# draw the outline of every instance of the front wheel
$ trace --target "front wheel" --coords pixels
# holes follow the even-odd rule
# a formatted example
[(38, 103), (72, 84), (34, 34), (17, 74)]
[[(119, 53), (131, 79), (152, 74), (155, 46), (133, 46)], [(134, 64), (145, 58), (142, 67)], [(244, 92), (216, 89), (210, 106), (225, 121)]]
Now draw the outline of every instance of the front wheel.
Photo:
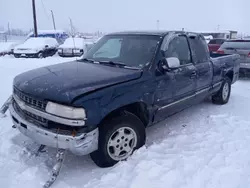
[(222, 105), (228, 103), (230, 97), (231, 91), (231, 82), (230, 78), (226, 77), (225, 78), (223, 82), (219, 91), (213, 96), (212, 97), (212, 102), (216, 104), (220, 104)]
[(41, 59), (44, 58), (44, 54), (41, 52), (40, 51), (37, 55), (37, 58)]
[(22, 56), (18, 54), (14, 54), (15, 59), (16, 58), (20, 58)]
[(91, 157), (97, 166), (102, 167), (110, 167), (114, 165), (118, 162), (126, 159), (137, 149), (141, 147), (145, 144), (145, 137), (146, 137), (144, 125), (138, 117), (133, 114), (128, 112), (124, 112), (123, 114), (117, 117), (111, 119), (100, 125), (99, 132), (99, 143), (98, 150), (90, 154)]

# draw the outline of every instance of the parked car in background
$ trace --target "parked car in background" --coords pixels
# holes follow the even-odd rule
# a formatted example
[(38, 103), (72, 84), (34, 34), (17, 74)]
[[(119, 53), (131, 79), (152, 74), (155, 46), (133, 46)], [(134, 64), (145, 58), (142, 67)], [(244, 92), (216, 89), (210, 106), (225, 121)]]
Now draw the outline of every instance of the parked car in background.
[(0, 45), (0, 56), (8, 55), (13, 54), (13, 51), (14, 47), (19, 43), (15, 42), (1, 42)]
[(211, 39), (208, 43), (208, 45), (210, 53), (216, 53), (217, 51), (220, 47), (226, 40), (227, 39), (218, 38), (214, 38), (216, 39)]
[(83, 38), (75, 37), (69, 37), (71, 38), (67, 38), (63, 44), (58, 47), (58, 55), (62, 57), (68, 57), (81, 56), (92, 46), (93, 42), (91, 41), (87, 41)]
[(249, 75), (250, 71), (250, 39), (235, 39), (231, 40), (228, 40), (222, 44), (220, 48), (218, 49), (217, 53), (222, 54), (239, 54), (240, 56), (240, 74), (243, 75)]
[(36, 37), (32, 37), (27, 40), (22, 44), (19, 45), (14, 48), (14, 55), (16, 58), (23, 57), (33, 57), (42, 58), (50, 56), (52, 56), (57, 52), (57, 48), (59, 45), (56, 39), (47, 37), (45, 38)]

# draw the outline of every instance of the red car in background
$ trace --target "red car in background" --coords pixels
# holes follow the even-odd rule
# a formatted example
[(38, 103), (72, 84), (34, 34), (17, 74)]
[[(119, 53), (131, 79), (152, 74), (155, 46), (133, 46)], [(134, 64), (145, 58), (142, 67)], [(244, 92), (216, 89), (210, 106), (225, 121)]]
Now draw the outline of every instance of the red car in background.
[(216, 38), (218, 39), (214, 38), (216, 39), (211, 39), (208, 44), (208, 46), (210, 53), (213, 52), (211, 53), (216, 53), (217, 51), (220, 47), (226, 40), (227, 39), (222, 39)]

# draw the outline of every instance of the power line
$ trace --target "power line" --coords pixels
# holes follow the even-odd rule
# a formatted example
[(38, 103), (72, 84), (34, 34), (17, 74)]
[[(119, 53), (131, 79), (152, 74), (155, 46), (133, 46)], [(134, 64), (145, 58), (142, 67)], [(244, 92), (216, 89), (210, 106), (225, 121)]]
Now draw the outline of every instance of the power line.
[(41, 0), (41, 2), (44, 12), (47, 17), (48, 21), (50, 18), (46, 10), (45, 6), (43, 2), (43, 0)]

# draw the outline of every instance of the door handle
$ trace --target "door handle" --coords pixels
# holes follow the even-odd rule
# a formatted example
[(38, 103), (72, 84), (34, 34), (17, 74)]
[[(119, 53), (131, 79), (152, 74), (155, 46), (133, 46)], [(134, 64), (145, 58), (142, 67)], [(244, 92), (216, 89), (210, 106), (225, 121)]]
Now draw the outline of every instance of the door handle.
[(193, 71), (190, 76), (190, 79), (193, 79), (197, 77), (197, 72), (195, 71)]

